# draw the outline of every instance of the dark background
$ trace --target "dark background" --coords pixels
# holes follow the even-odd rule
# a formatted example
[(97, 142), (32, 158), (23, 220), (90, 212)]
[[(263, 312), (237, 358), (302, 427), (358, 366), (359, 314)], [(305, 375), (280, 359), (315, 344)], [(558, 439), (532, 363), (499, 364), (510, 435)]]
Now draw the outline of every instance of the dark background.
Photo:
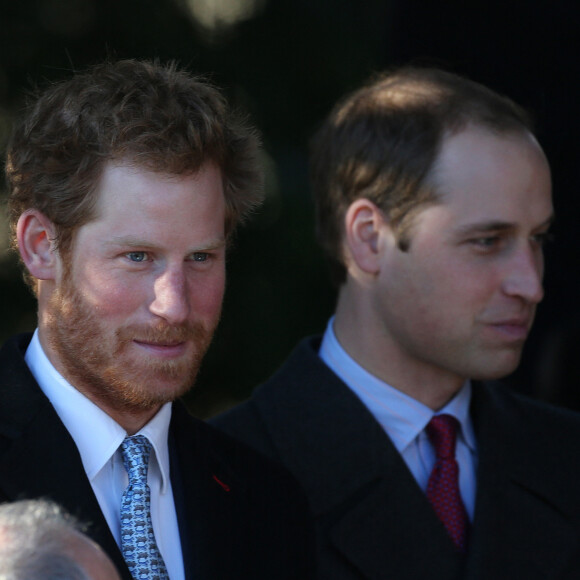
[[(539, 138), (552, 164), (557, 221), (555, 242), (547, 249), (546, 295), (519, 370), (509, 378), (512, 388), (571, 407), (580, 408), (580, 373), (577, 369), (580, 311), (577, 306), (580, 289), (578, 227), (579, 90), (579, 11), (574, 0), (539, 0), (494, 2), (411, 0), (77, 0), (0, 0), (0, 147), (3, 151), (14, 116), (18, 114), (27, 93), (37, 84), (69, 77), (71, 72), (109, 57), (174, 59), (193, 72), (208, 74), (236, 105), (248, 111), (263, 133), (267, 168), (267, 200), (263, 209), (239, 235), (229, 259), (229, 278), (222, 323), (188, 403), (192, 411), (203, 418), (248, 396), (254, 386), (273, 372), (301, 336), (322, 331), (333, 308), (334, 293), (327, 280), (325, 263), (313, 239), (306, 153), (308, 139), (334, 102), (377, 70), (411, 61), (440, 65), (470, 77), (514, 98), (535, 115)], [(14, 256), (6, 251), (6, 232), (2, 232), (0, 263), (0, 341), (15, 332), (35, 328), (35, 301), (23, 284)]]

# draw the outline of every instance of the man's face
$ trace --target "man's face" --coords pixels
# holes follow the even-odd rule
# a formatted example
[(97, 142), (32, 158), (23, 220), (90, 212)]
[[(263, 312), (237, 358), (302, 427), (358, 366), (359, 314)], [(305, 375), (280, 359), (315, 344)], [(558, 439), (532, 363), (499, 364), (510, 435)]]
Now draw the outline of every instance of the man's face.
[(416, 217), (410, 232), (410, 248), (406, 253), (398, 249), (391, 230), (385, 227), (388, 248), (372, 299), (379, 326), (378, 334), (386, 347), (397, 353), (399, 366), (412, 375), (422, 370), (456, 378), (490, 379), (506, 375), (515, 369), (519, 361), (523, 345), (533, 322), (536, 306), (543, 296), (542, 284), (543, 264), (542, 244), (552, 217), (551, 189), (549, 168), (541, 149), (530, 135), (497, 135), (485, 129), (472, 126), (445, 140), (431, 179), (440, 197), (438, 203), (426, 206)]
[(191, 386), (219, 319), (225, 282), (224, 198), (220, 171), (212, 165), (205, 165), (196, 175), (170, 176), (127, 165), (108, 165), (98, 188), (97, 218), (78, 229), (69, 255), (63, 257), (55, 291), (41, 317), (41, 332), (44, 325), (53, 364), (76, 387), (103, 408), (127, 411), (151, 409), (182, 394)]

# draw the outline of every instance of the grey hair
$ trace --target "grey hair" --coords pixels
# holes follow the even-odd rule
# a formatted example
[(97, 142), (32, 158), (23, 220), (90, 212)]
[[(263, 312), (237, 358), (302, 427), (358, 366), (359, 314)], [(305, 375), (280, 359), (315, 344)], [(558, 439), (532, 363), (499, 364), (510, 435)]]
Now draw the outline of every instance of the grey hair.
[(83, 532), (79, 523), (59, 506), (51, 501), (40, 500), (24, 500), (0, 505), (0, 580), (92, 580), (80, 564), (75, 561), (67, 546), (72, 534)]

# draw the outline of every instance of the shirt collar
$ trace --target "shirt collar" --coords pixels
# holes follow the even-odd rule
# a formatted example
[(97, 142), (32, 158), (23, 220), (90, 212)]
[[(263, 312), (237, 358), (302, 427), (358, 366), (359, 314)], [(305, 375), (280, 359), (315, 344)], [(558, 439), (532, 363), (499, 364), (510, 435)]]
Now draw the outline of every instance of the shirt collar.
[(463, 440), (473, 453), (476, 449), (476, 439), (473, 424), (470, 413), (470, 407), (472, 387), (470, 381), (467, 381), (462, 388), (446, 405), (435, 414), (449, 414), (455, 417), (458, 421), (461, 428), (458, 437), (463, 437)]
[(385, 430), (391, 439), (397, 450), (401, 453), (421, 434), (434, 414), (447, 413), (456, 417), (461, 426), (461, 435), (470, 449), (475, 450), (475, 437), (469, 410), (471, 395), (471, 384), (468, 380), (454, 398), (442, 409), (436, 413), (430, 408), (374, 376), (357, 363), (344, 349), (336, 337), (333, 327), (334, 317), (332, 317), (327, 326), (320, 348), (319, 355), (323, 360), (359, 398)]
[(161, 471), (162, 479), (162, 485), (161, 492), (165, 494), (169, 480), (169, 464), (168, 435), (172, 409), (172, 403), (165, 403), (158, 412), (138, 433), (144, 435), (151, 443)]
[[(25, 360), (41, 389), (50, 401), (62, 422), (72, 437), (79, 451), (84, 469), (91, 481), (111, 459), (127, 435), (126, 431), (107, 414), (83, 394), (71, 385), (54, 367), (44, 352), (36, 330), (25, 354)], [(171, 403), (167, 403), (160, 410), (139, 432), (150, 440), (162, 475), (162, 492), (169, 483), (169, 468), (168, 433), (171, 416)]]

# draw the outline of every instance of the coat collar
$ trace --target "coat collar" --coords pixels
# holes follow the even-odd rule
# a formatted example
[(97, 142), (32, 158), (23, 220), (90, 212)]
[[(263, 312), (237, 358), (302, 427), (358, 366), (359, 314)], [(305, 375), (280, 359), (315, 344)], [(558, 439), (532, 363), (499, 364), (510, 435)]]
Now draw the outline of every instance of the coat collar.
[(580, 437), (580, 421), (576, 414), (544, 405), (515, 394), (504, 385), (478, 384), (474, 390), (472, 409), (479, 447), (479, 460), (475, 517), (468, 566), (469, 578), (560, 578), (571, 561), (575, 560), (574, 570), (578, 570), (578, 532), (580, 501), (572, 483), (578, 479), (578, 471), (569, 446)]
[(81, 521), (89, 524), (89, 534), (109, 554), (123, 578), (131, 579), (130, 574), (102, 513), (89, 481), (84, 471), (76, 445), (48, 400), (37, 385), (25, 362), (23, 356), (31, 335), (20, 335), (9, 340), (0, 352), (0, 461), (0, 495), (9, 501), (25, 498), (45, 497), (57, 502)]
[(462, 564), (456, 554), (452, 543), (404, 462), (381, 427), (356, 396), (317, 357), (317, 340), (311, 338), (301, 343), (281, 369), (256, 395), (254, 400), (283, 462), (297, 478), (307, 492), (319, 528), (327, 530), (332, 544), (365, 578), (378, 580), (390, 575), (394, 578), (455, 578)]
[[(133, 580), (109, 528), (85, 472), (76, 445), (47, 398), (36, 383), (23, 358), (30, 336), (23, 336), (9, 341), (0, 351), (0, 501), (11, 501), (23, 498), (47, 497), (57, 502), (81, 521), (90, 524), (89, 535), (109, 554), (124, 580)], [(191, 417), (181, 402), (174, 403), (169, 432), (170, 469), (183, 549), (186, 578), (233, 578), (241, 565), (259, 560), (247, 554), (246, 544), (235, 536), (247, 528), (252, 514), (247, 496), (246, 455), (238, 444), (204, 423)], [(257, 456), (248, 452), (250, 461)], [(253, 538), (248, 538), (248, 545), (252, 546)]]
[(312, 340), (300, 344), (276, 375), (258, 390), (254, 399), (268, 428), (274, 443), (284, 462), (305, 487), (316, 515), (326, 512), (380, 479), (385, 470), (389, 471), (400, 464), (398, 455), (382, 429), (359, 400), (317, 356), (317, 341)]
[(293, 472), (307, 492), (320, 528), (327, 530), (333, 545), (366, 579), (384, 578), (387, 570), (393, 578), (467, 578), (476, 580), (524, 577), (529, 579), (557, 578), (575, 556), (578, 544), (579, 501), (570, 482), (579, 479), (575, 463), (570, 460), (570, 443), (580, 438), (580, 421), (573, 413), (546, 410), (545, 406), (513, 395), (505, 388), (475, 383), (472, 410), (480, 453), (475, 517), (466, 569), (456, 557), (449, 539), (403, 461), (382, 429), (358, 399), (318, 358), (318, 339), (307, 339), (300, 344), (280, 370), (256, 394), (254, 400), (282, 462)]

